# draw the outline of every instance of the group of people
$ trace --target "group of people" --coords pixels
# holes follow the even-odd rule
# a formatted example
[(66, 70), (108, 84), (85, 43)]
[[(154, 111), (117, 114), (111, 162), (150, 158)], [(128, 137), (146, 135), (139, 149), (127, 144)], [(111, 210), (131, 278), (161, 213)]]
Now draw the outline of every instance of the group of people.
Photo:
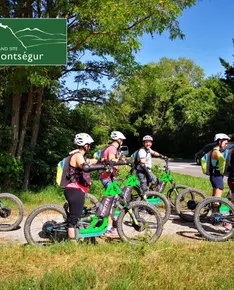
[[(80, 133), (75, 136), (74, 143), (78, 148), (69, 153), (73, 156), (70, 158), (69, 177), (69, 182), (64, 191), (64, 195), (68, 202), (70, 214), (68, 218), (68, 236), (70, 240), (75, 240), (78, 234), (76, 231), (78, 230), (76, 226), (84, 205), (85, 199), (85, 195), (88, 191), (91, 184), (89, 172), (100, 169), (97, 164), (100, 160), (94, 158), (90, 159), (86, 157), (91, 145), (94, 141), (91, 136), (86, 133)], [(152, 164), (152, 156), (158, 157), (166, 159), (167, 157), (151, 149), (153, 142), (153, 138), (149, 135), (145, 135), (142, 140), (144, 145), (136, 152), (139, 161), (136, 165), (136, 171), (140, 184), (142, 190), (146, 192), (149, 188), (149, 184), (151, 183), (151, 189), (155, 189), (158, 183), (158, 178), (151, 172)], [(211, 153), (210, 176), (210, 181), (213, 189), (212, 196), (221, 197), (224, 187), (224, 177), (220, 170), (220, 158), (230, 138), (225, 133), (219, 133), (215, 135), (214, 140), (216, 144)], [(121, 158), (119, 151), (120, 147), (126, 138), (120, 131), (112, 131), (110, 135), (111, 142), (104, 148), (101, 160), (104, 161), (118, 162)], [(100, 175), (100, 179), (105, 189), (109, 186), (117, 176), (118, 172), (118, 166), (115, 165), (112, 172), (104, 170)], [(229, 175), (228, 178), (228, 184), (231, 191), (231, 200), (234, 204), (234, 153), (228, 168)], [(110, 216), (109, 218), (106, 235), (112, 236), (117, 234), (114, 224)], [(125, 159), (127, 163), (129, 161)]]
[[(70, 160), (69, 175), (69, 182), (64, 191), (65, 198), (67, 199), (69, 206), (68, 229), (68, 236), (70, 240), (76, 240), (77, 234), (77, 223), (81, 215), (85, 200), (85, 195), (88, 191), (91, 183), (89, 172), (100, 168), (96, 165), (99, 161), (95, 158), (90, 159), (85, 156), (89, 150), (91, 145), (94, 141), (91, 136), (86, 133), (80, 133), (75, 136), (74, 143), (78, 148), (69, 153), (73, 155)], [(151, 170), (152, 165), (151, 156), (163, 158), (168, 158), (151, 149), (153, 139), (150, 135), (143, 136), (143, 147), (138, 150), (137, 153), (139, 157), (139, 162), (137, 165), (136, 170), (140, 185), (143, 191), (148, 190), (149, 184), (150, 182), (153, 188), (158, 184), (158, 180)], [(118, 162), (121, 158), (119, 151), (120, 147), (126, 138), (120, 131), (112, 131), (110, 135), (111, 142), (108, 145), (103, 151), (101, 160), (104, 161)], [(113, 166), (113, 173), (104, 170), (100, 175), (100, 179), (105, 189), (110, 185), (117, 176), (118, 170), (118, 166)], [(114, 221), (109, 217), (106, 235), (113, 236), (118, 234), (114, 226)], [(125, 159), (127, 163), (129, 161)]]

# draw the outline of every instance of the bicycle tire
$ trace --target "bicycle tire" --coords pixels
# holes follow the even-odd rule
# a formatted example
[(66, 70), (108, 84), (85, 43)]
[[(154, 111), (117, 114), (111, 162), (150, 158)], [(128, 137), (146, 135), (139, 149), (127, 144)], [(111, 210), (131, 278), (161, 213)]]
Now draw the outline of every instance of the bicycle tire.
[[(36, 246), (35, 245), (39, 246), (39, 245), (43, 246), (45, 244), (41, 241), (36, 241), (34, 237), (33, 227), (32, 224), (37, 216), (42, 213), (50, 210), (56, 212), (61, 215), (60, 220), (61, 218), (60, 222), (65, 222), (66, 220), (66, 214), (63, 208), (64, 207), (59, 206), (55, 204), (47, 204), (38, 207), (31, 211), (27, 218), (25, 222), (24, 229), (24, 235), (28, 243), (28, 244), (32, 245)], [(50, 237), (49, 236), (48, 238), (46, 233), (44, 233), (43, 226), (44, 226), (46, 222), (56, 223), (57, 221), (52, 220), (50, 219), (55, 217), (50, 216), (49, 220), (45, 222), (43, 220), (42, 224), (38, 225), (37, 227), (39, 232), (37, 233), (36, 231), (35, 236), (37, 236), (37, 234), (40, 238), (40, 234), (45, 236), (45, 241), (47, 245), (49, 242), (53, 243), (56, 241), (51, 241)]]
[[(182, 191), (178, 196), (176, 200), (175, 206), (177, 214), (185, 221), (190, 222), (194, 221), (194, 215), (195, 209), (198, 203), (202, 200), (206, 198), (206, 196), (204, 192), (200, 190), (195, 188), (190, 188), (188, 187)], [(187, 196), (192, 198), (187, 202), (186, 197), (184, 196), (189, 195)], [(192, 204), (191, 209), (189, 203), (190, 201)], [(183, 206), (182, 204), (183, 201)]]
[[(162, 233), (163, 228), (163, 224), (161, 216), (158, 210), (155, 206), (150, 205), (146, 202), (141, 201), (137, 201), (135, 202), (131, 202), (128, 207), (121, 210), (117, 220), (117, 230), (120, 237), (122, 241), (126, 241), (130, 243), (134, 244), (138, 243), (142, 241), (145, 242), (152, 243), (158, 240)], [(128, 227), (127, 230), (130, 230), (134, 228), (132, 221), (123, 222), (126, 215), (129, 215), (128, 210), (131, 209), (136, 213), (137, 211), (138, 218), (137, 216), (138, 222), (140, 219), (140, 221), (139, 225), (143, 226), (143, 228), (139, 229), (136, 229), (136, 232), (140, 233), (143, 231), (145, 232), (142, 236), (142, 234), (138, 237), (134, 236), (131, 238), (127, 236), (124, 228), (123, 225), (125, 225)], [(155, 220), (155, 224), (154, 225), (152, 221), (147, 221), (144, 225), (145, 220), (142, 217), (141, 219), (139, 213), (142, 208), (142, 214), (148, 214), (150, 218)], [(153, 225), (156, 227), (155, 232), (150, 238), (149, 236), (149, 229), (146, 228), (149, 224)]]
[[(221, 203), (228, 207), (229, 210), (227, 214), (230, 215), (230, 210), (233, 217), (232, 220), (234, 220), (234, 208), (233, 204), (229, 201), (223, 198), (217, 197), (209, 197), (200, 202), (197, 207), (195, 211), (194, 218), (194, 222), (197, 229), (201, 236), (207, 240), (212, 241), (219, 242), (223, 242), (228, 240), (233, 237), (234, 233), (234, 228), (232, 228), (232, 223), (228, 233), (226, 227), (225, 230), (221, 221), (221, 223), (216, 225), (212, 223), (212, 214), (211, 210), (212, 206), (212, 203), (216, 202)], [(208, 212), (205, 216), (201, 214), (203, 208), (209, 208), (210, 212), (211, 212), (211, 216), (208, 215)], [(214, 229), (214, 234), (209, 233)], [(221, 235), (223, 231), (224, 235)]]
[[(172, 208), (175, 208), (175, 205), (176, 199), (180, 192), (188, 187), (189, 186), (182, 185), (178, 184), (180, 185), (175, 185), (175, 186), (169, 189), (166, 195)], [(174, 194), (175, 196), (172, 195)]]
[[(160, 213), (162, 217), (163, 224), (165, 224), (168, 220), (171, 214), (171, 207), (169, 201), (165, 195), (157, 192), (151, 191), (147, 192), (146, 193), (147, 199), (150, 199), (154, 198), (159, 199), (159, 203), (154, 204), (159, 210)], [(160, 211), (161, 207), (162, 203), (163, 203), (163, 209), (161, 210)], [(147, 202), (151, 204), (149, 200)], [(164, 213), (161, 212), (164, 210)], [(160, 201), (161, 199), (161, 203)]]
[[(10, 217), (12, 218), (14, 214), (13, 212), (12, 214), (12, 208), (6, 201), (5, 206), (11, 210), (10, 215), (6, 217), (0, 217), (0, 231), (10, 231), (15, 229), (19, 226), (23, 219), (24, 215), (24, 208), (23, 204), (19, 198), (12, 194), (8, 193), (0, 193), (0, 200), (3, 199), (7, 199), (5, 200), (11, 202), (13, 201), (16, 206), (16, 211), (17, 211), (16, 215), (16, 219), (9, 223)], [(4, 208), (4, 203), (3, 206)], [(8, 218), (9, 216), (9, 220)]]

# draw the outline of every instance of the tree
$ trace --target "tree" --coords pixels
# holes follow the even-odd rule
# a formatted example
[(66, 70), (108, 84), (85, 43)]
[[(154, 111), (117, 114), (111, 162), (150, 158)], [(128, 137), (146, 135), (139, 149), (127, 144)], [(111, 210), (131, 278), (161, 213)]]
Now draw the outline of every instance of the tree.
[[(65, 1), (55, 0), (46, 1), (42, 0), (21, 0), (17, 1), (0, 1), (0, 17), (11, 18), (66, 18), (68, 25), (68, 65), (63, 67), (21, 67), (1, 68), (0, 73), (2, 78), (6, 80), (3, 93), (5, 101), (11, 98), (11, 119), (10, 124), (12, 131), (12, 145), (9, 149), (11, 156), (21, 159), (24, 153), (24, 147), (30, 145), (32, 153), (36, 150), (43, 107), (47, 97), (46, 91), (52, 91), (62, 85), (60, 79), (72, 72), (77, 72), (76, 80), (80, 85), (85, 84), (89, 79), (100, 83), (103, 76), (110, 78), (118, 78), (132, 75), (138, 66), (132, 54), (140, 48), (139, 37), (145, 33), (154, 34), (169, 30), (170, 38), (183, 37), (183, 34), (179, 27), (177, 19), (184, 9), (194, 4), (196, 0), (166, 0), (130, 1), (122, 0), (118, 1), (110, 0)], [(58, 95), (59, 99), (68, 100), (74, 99), (82, 102), (97, 101), (97, 92), (91, 93), (83, 88), (72, 92), (63, 87), (62, 97)], [(24, 185), (27, 189), (32, 162), (25, 163), (25, 172)], [(91, 60), (82, 61), (82, 56), (88, 55), (93, 56)], [(24, 143), (30, 131), (30, 136), (27, 140), (28, 144)], [(99, 94), (105, 94), (101, 90)]]
[(143, 67), (140, 73), (125, 82), (117, 88), (113, 97), (118, 105), (119, 111), (127, 116), (128, 121), (140, 136), (147, 134), (153, 135), (157, 141), (157, 145), (162, 152), (188, 152), (194, 149), (198, 139), (203, 139), (209, 129), (208, 122), (218, 110), (214, 105), (216, 101), (216, 97), (212, 90), (202, 85), (204, 76), (203, 70), (191, 61), (184, 58), (180, 58), (176, 60), (164, 58), (157, 63), (151, 63)]

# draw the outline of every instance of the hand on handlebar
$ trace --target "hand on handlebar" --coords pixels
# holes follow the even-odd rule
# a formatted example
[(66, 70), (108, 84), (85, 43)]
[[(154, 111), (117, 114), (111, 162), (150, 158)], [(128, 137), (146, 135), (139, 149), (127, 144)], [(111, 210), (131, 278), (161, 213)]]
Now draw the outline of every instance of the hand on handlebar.
[(166, 162), (168, 159), (168, 157), (163, 155), (161, 155), (160, 158), (164, 159)]

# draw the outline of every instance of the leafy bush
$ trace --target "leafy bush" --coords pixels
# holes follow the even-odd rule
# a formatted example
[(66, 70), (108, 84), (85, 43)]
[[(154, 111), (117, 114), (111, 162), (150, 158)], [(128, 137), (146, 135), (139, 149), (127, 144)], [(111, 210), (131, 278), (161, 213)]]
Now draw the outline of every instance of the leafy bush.
[(17, 187), (21, 185), (22, 179), (23, 165), (21, 161), (16, 158), (10, 157), (8, 153), (4, 152), (2, 153), (0, 153), (0, 180), (1, 184), (4, 184), (11, 187)]

